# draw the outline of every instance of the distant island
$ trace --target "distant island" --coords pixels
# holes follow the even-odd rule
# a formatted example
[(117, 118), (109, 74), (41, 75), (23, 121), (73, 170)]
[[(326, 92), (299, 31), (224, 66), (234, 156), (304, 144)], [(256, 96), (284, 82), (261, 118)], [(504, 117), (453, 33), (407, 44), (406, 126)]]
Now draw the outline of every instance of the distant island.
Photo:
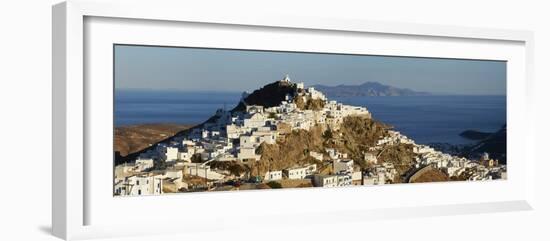
[(506, 154), (507, 150), (507, 130), (506, 125), (504, 125), (494, 133), (474, 130), (466, 130), (459, 134), (462, 137), (476, 142), (469, 144), (456, 145), (447, 143), (429, 143), (428, 145), (439, 151), (472, 159), (480, 158), (486, 153), (492, 157), (499, 160), (503, 164), (507, 164), (507, 158)]
[[(506, 163), (507, 141), (507, 128), (504, 124), (499, 130), (494, 133), (490, 133), (487, 135), (477, 143), (467, 149), (465, 154), (469, 156), (475, 156), (476, 154), (480, 155), (483, 153), (490, 153), (494, 158), (498, 158), (504, 165)], [(477, 132), (482, 135), (486, 133), (481, 132)]]
[(476, 130), (467, 130), (460, 133), (460, 136), (470, 140), (481, 140), (485, 139), (491, 135), (492, 133), (478, 131)]
[(420, 96), (431, 95), (431, 93), (427, 92), (414, 91), (414, 90), (386, 85), (376, 82), (366, 82), (359, 85), (341, 85), (333, 86), (319, 85), (315, 85), (311, 86), (325, 94), (330, 97), (341, 97), (364, 96)]

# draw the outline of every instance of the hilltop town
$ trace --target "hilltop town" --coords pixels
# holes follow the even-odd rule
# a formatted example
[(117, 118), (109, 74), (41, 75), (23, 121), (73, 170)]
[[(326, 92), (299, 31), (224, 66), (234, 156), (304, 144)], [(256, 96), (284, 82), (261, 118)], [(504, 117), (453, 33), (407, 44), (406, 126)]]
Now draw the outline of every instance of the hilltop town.
[(305, 87), (303, 83), (295, 83), (288, 76), (251, 93), (244, 93), (236, 107), (230, 110), (218, 109), (211, 118), (199, 125), (181, 132), (138, 153), (134, 159), (114, 166), (114, 195), (156, 195), (166, 193), (312, 187), (340, 187), (358, 185), (379, 185), (401, 183), (446, 181), (469, 181), (506, 179), (506, 166), (486, 153), (474, 160), (441, 152), (429, 146), (419, 144), (389, 126), (374, 119), (366, 107), (348, 105), (329, 99), (321, 92), (312, 87)]

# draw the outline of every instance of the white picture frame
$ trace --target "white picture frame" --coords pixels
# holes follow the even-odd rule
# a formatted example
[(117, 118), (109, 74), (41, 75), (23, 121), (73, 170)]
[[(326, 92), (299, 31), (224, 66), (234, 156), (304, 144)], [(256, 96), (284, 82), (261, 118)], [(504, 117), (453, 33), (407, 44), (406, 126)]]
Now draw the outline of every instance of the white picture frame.
[[(317, 36), (330, 35), (335, 38), (355, 36), (362, 39), (364, 35), (387, 38), (442, 42), (442, 48), (460, 47), (478, 49), (480, 54), (466, 53), (455, 56), (450, 52), (445, 57), (471, 58), (489, 56), (513, 62), (508, 79), (508, 95), (509, 120), (516, 124), (509, 125), (509, 136), (517, 137), (508, 148), (512, 157), (521, 155), (523, 160), (510, 167), (521, 172), (508, 180), (478, 185), (468, 184), (438, 184), (389, 187), (376, 187), (374, 191), (391, 195), (403, 195), (413, 193), (445, 192), (447, 185), (452, 185), (452, 189), (465, 194), (469, 189), (490, 194), (493, 190), (510, 186), (513, 190), (505, 194), (496, 192), (493, 198), (483, 197), (452, 201), (451, 197), (447, 200), (423, 202), (419, 199), (408, 202), (383, 203), (383, 198), (371, 201), (374, 208), (354, 208), (336, 209), (325, 212), (315, 212), (313, 208), (300, 210), (293, 208), (292, 203), (281, 202), (281, 209), (255, 213), (247, 213), (227, 211), (224, 215), (235, 215), (231, 219), (244, 221), (252, 217), (267, 218), (265, 223), (292, 225), (302, 225), (313, 222), (333, 222), (337, 220), (356, 221), (377, 219), (524, 210), (533, 210), (536, 157), (534, 153), (534, 131), (530, 122), (533, 111), (531, 107), (533, 52), (533, 34), (528, 31), (488, 29), (463, 27), (335, 19), (309, 18), (269, 15), (209, 15), (204, 11), (186, 8), (185, 3), (152, 1), (148, 3), (115, 1), (103, 2), (73, 0), (53, 6), (53, 71), (53, 117), (52, 218), (53, 234), (64, 239), (77, 239), (175, 232), (194, 232), (204, 230), (200, 225), (185, 221), (176, 231), (171, 225), (157, 225), (146, 229), (107, 222), (108, 213), (124, 206), (135, 208), (157, 205), (172, 209), (180, 205), (198, 206), (209, 204), (211, 199), (246, 200), (254, 197), (271, 200), (276, 200), (282, 196), (293, 196), (303, 200), (336, 196), (359, 196), (365, 189), (328, 189), (288, 190), (268, 192), (242, 192), (231, 194), (193, 194), (111, 200), (113, 196), (97, 198), (102, 193), (94, 191), (98, 185), (91, 185), (89, 180), (101, 174), (88, 172), (101, 167), (86, 160), (100, 137), (91, 140), (86, 136), (98, 128), (90, 119), (109, 114), (96, 112), (97, 105), (109, 105), (109, 100), (91, 102), (105, 86), (88, 83), (85, 78), (96, 78), (109, 70), (93, 64), (105, 57), (101, 43), (112, 43), (122, 41), (144, 44), (163, 44), (177, 46), (182, 44), (166, 38), (164, 24), (185, 31), (192, 31), (183, 25), (200, 25), (196, 31), (239, 31), (254, 34), (303, 34), (306, 42), (310, 33)], [(158, 32), (159, 39), (142, 37), (128, 33), (116, 36), (111, 29), (123, 30), (131, 28), (127, 24)], [(210, 222), (209, 229), (222, 229), (235, 225), (220, 217)], [(439, 57), (440, 53), (420, 49), (407, 55)], [(347, 50), (331, 49), (328, 45), (314, 50), (329, 52), (357, 51), (352, 48)], [(402, 55), (401, 50), (386, 49), (387, 55)], [(287, 43), (282, 43), (275, 48), (282, 50), (290, 50)], [(234, 47), (230, 41), (240, 37), (228, 37), (227, 45), (218, 47)], [(194, 218), (200, 214), (197, 210), (184, 213)], [(101, 70), (92, 76), (87, 73), (86, 68)], [(221, 43), (210, 42), (208, 47), (216, 47)], [(148, 214), (147, 218), (159, 218), (158, 214)], [(267, 48), (249, 43), (250, 48)], [(501, 48), (510, 55), (496, 53)], [(525, 126), (521, 131), (513, 128), (520, 125)], [(187, 32), (177, 33), (171, 30), (175, 37)], [(96, 57), (89, 58), (91, 49)], [(103, 214), (99, 214), (99, 209), (105, 210)], [(215, 217), (221, 214), (210, 212)], [(102, 84), (113, 84), (109, 80)], [(184, 211), (173, 211), (178, 214)], [(476, 42), (469, 47), (470, 42)]]

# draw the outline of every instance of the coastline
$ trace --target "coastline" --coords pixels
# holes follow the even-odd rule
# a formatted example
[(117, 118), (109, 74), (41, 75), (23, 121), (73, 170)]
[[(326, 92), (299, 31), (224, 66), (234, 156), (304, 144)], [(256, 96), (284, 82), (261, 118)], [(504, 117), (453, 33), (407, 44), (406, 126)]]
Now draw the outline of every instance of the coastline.
[(134, 124), (115, 126), (113, 131), (115, 159), (115, 163), (119, 163), (124, 159), (146, 149), (150, 146), (170, 138), (180, 132), (196, 126), (198, 124), (158, 123), (148, 123), (146, 124)]

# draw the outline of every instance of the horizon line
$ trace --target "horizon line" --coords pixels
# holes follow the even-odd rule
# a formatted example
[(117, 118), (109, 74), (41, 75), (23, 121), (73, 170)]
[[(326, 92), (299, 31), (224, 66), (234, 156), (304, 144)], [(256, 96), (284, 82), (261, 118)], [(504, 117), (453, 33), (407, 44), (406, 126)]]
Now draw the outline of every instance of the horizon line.
[[(163, 92), (196, 92), (219, 93), (233, 93), (238, 94), (236, 93), (242, 94), (240, 93), (246, 92), (250, 93), (249, 91), (227, 90), (218, 90), (196, 89), (192, 90), (188, 89), (174, 89), (140, 88), (114, 88), (114, 92), (121, 91), (140, 91)], [(506, 96), (506, 93), (440, 93), (442, 92), (437, 93), (425, 91), (420, 91), (412, 90), (416, 92), (426, 93), (427, 94), (413, 95), (399, 95), (402, 96)], [(400, 97), (398, 96), (365, 96), (368, 97)]]

